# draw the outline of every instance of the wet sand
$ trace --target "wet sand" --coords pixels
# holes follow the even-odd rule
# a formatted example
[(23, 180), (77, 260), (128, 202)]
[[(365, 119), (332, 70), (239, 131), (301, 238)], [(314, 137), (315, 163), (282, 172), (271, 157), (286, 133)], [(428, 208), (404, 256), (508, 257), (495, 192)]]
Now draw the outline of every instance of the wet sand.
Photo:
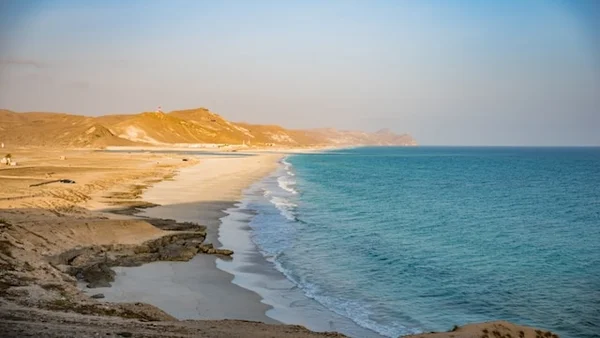
[[(220, 319), (224, 318), (261, 321), (267, 323), (278, 323), (264, 314), (271, 307), (261, 302), (261, 297), (257, 294), (231, 283), (233, 276), (217, 268), (215, 256), (199, 255), (188, 262), (156, 262), (129, 268), (123, 267), (115, 268), (117, 275), (111, 288), (83, 289), (87, 294), (103, 293), (107, 302), (143, 302), (155, 305), (178, 319)], [(242, 191), (251, 184), (274, 170), (281, 155), (277, 154), (259, 154), (251, 156), (216, 156), (201, 155), (198, 159), (201, 163), (181, 170), (173, 179), (156, 183), (142, 194), (142, 200), (161, 205), (143, 210), (138, 215), (156, 218), (173, 219), (179, 222), (194, 222), (208, 227), (206, 241), (220, 247), (218, 240), (218, 228), (220, 224), (220, 218), (226, 215), (224, 211), (234, 205), (241, 197)]]

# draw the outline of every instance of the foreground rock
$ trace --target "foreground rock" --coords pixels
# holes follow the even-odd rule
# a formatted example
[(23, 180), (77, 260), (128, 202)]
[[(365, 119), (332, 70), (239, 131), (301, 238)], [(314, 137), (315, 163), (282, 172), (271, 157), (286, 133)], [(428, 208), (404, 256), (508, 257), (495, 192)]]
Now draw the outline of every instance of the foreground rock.
[(205, 232), (200, 230), (192, 232), (187, 231), (174, 233), (155, 239), (147, 241), (139, 245), (104, 245), (73, 249), (52, 257), (48, 258), (49, 262), (58, 269), (86, 282), (88, 288), (109, 287), (114, 280), (115, 273), (110, 267), (119, 266), (136, 266), (155, 261), (186, 261), (191, 259), (199, 253), (231, 256), (234, 251), (223, 249), (216, 249), (210, 244), (204, 244)]
[(301, 326), (293, 325), (270, 325), (262, 323), (236, 320), (200, 321), (178, 321), (172, 320), (151, 322), (96, 314), (88, 315), (45, 310), (21, 306), (5, 302), (0, 299), (0, 331), (3, 337), (154, 337), (212, 337), (216, 338), (225, 337), (280, 337), (285, 338), (338, 337), (346, 337), (342, 334), (329, 332), (321, 333), (312, 332)]
[(105, 287), (109, 287), (112, 285), (109, 283), (114, 281), (115, 273), (106, 263), (95, 263), (79, 271), (76, 275), (81, 279), (89, 283), (87, 286), (90, 288)]
[(466, 325), (461, 327), (456, 326), (454, 329), (448, 332), (433, 333), (405, 336), (402, 338), (558, 338), (559, 336), (549, 331), (523, 326), (516, 325), (505, 321), (493, 321), (495, 322), (490, 322)]

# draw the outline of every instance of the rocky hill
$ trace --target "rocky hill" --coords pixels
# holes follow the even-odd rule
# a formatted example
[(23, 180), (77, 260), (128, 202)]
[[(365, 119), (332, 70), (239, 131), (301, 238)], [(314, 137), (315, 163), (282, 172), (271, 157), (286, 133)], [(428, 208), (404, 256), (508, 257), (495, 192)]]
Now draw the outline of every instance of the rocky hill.
[(334, 129), (318, 129), (300, 130), (288, 129), (275, 125), (261, 125), (231, 122), (205, 108), (198, 108), (167, 113), (159, 112), (147, 112), (129, 115), (109, 115), (94, 117), (56, 113), (32, 112), (18, 113), (7, 110), (0, 110), (0, 142), (26, 146), (98, 147), (124, 145), (187, 145), (220, 144), (260, 146), (286, 146), (290, 147), (344, 145), (416, 145), (415, 140), (408, 134), (399, 135), (387, 130), (371, 133), (355, 131), (342, 131)]

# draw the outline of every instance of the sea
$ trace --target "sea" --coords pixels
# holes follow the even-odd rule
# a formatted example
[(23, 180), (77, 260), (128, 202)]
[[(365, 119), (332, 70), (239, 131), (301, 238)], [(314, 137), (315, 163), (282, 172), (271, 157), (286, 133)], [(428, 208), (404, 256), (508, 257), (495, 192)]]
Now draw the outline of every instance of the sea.
[(300, 324), (319, 331), (335, 330), (353, 337), (393, 337), (431, 331), (447, 331), (455, 325), (495, 320), (503, 320), (547, 329), (567, 338), (600, 337), (600, 148), (506, 147), (366, 147), (286, 156), (275, 172), (245, 191), (243, 200), (227, 212), (220, 230), (220, 243), (236, 251), (233, 261), (219, 260), (216, 266), (235, 275), (233, 282), (258, 293), (272, 308), (266, 315), (285, 323)]

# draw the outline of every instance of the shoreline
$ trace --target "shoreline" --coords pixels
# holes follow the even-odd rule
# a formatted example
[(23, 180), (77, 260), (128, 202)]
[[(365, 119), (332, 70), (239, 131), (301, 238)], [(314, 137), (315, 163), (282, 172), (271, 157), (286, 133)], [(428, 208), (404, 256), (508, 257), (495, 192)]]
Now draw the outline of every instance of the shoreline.
[[(224, 312), (218, 312), (219, 300), (207, 303), (210, 315), (216, 320), (179, 321), (159, 308), (143, 302), (115, 303), (103, 301), (103, 295), (94, 293), (94, 298), (84, 294), (78, 286), (83, 279), (91, 285), (104, 286), (113, 281), (115, 274), (111, 266), (152, 266), (150, 262), (187, 261), (201, 251), (200, 259), (214, 265), (214, 255), (231, 256), (231, 251), (218, 249), (203, 241), (207, 238), (207, 227), (193, 223), (181, 223), (171, 219), (135, 217), (130, 212), (154, 206), (140, 199), (144, 189), (166, 182), (195, 164), (209, 161), (201, 156), (192, 158), (174, 154), (128, 154), (100, 153), (76, 149), (49, 149), (40, 153), (37, 148), (7, 148), (20, 161), (20, 167), (0, 168), (0, 278), (0, 331), (9, 336), (64, 336), (67, 332), (83, 337), (102, 335), (121, 336), (115, 329), (120, 328), (130, 336), (132, 331), (144, 335), (153, 332), (168, 337), (185, 332), (191, 336), (206, 335), (215, 336), (262, 336), (266, 333), (283, 337), (314, 337), (322, 335), (299, 326), (277, 325), (264, 314), (266, 307), (255, 294), (250, 307), (238, 307), (241, 314), (250, 311), (260, 315), (250, 321), (226, 319), (233, 317)], [(252, 181), (252, 176), (263, 177), (264, 165), (249, 166), (245, 165), (213, 166), (212, 176), (204, 177), (218, 189), (203, 191), (210, 201), (218, 196), (221, 201), (236, 201), (231, 196), (241, 192), (224, 172), (234, 177), (241, 171), (255, 168), (244, 176)], [(214, 278), (213, 289), (230, 298), (229, 307), (234, 307), (253, 293), (230, 283), (232, 276), (213, 267), (224, 278)], [(39, 182), (58, 182), (55, 177), (72, 179), (71, 185), (58, 183), (30, 186)], [(265, 158), (279, 155), (244, 157), (269, 165)], [(105, 323), (105, 328), (93, 323)], [(239, 291), (230, 295), (232, 288)]]
[[(207, 315), (214, 315), (216, 320), (179, 321), (158, 307), (143, 302), (113, 303), (85, 295), (77, 285), (80, 276), (71, 268), (92, 267), (93, 273), (109, 282), (114, 265), (130, 265), (151, 268), (162, 265), (181, 267), (188, 263), (171, 263), (201, 256), (195, 269), (182, 269), (183, 273), (203, 274), (210, 280), (209, 270), (219, 272), (214, 262), (234, 262), (215, 258), (214, 254), (229, 255), (227, 250), (220, 251), (205, 243), (205, 239), (219, 243), (218, 224), (233, 207), (242, 199), (244, 188), (269, 174), (268, 167), (275, 168), (283, 153), (262, 152), (254, 156), (236, 157), (244, 159), (243, 165), (232, 156), (220, 156), (220, 160), (233, 161), (234, 165), (223, 166), (215, 155), (198, 154), (192, 158), (187, 154), (117, 153), (67, 149), (19, 149), (6, 149), (19, 158), (20, 167), (0, 169), (0, 291), (0, 331), (9, 336), (34, 336), (57, 337), (68, 335), (91, 337), (102, 335), (114, 337), (131, 336), (207, 336), (215, 337), (248, 336), (301, 337), (344, 336), (334, 332), (318, 333), (297, 325), (272, 325), (259, 322), (226, 319), (233, 306), (243, 315), (252, 312), (260, 315), (252, 320), (272, 322), (265, 314), (273, 300), (235, 285), (237, 275), (221, 271), (229, 280), (218, 277), (212, 279), (212, 288), (188, 289), (185, 296), (216, 290), (224, 297), (230, 296), (230, 308), (216, 308), (214, 299), (203, 299), (200, 305), (207, 306)], [(513, 334), (520, 329), (524, 330), (526, 338), (534, 337), (534, 329), (503, 322), (490, 322), (465, 326), (450, 333), (437, 333), (431, 337), (469, 338), (473, 332), (490, 328)], [(172, 185), (174, 176), (187, 174), (198, 181), (187, 181), (169, 193), (166, 186)], [(174, 305), (172, 311), (182, 310), (179, 303), (173, 301), (171, 291), (180, 296), (183, 288), (175, 287), (163, 296)], [(142, 274), (133, 287), (147, 286), (156, 295), (156, 285), (144, 285), (155, 279)], [(198, 163), (212, 163), (212, 169), (200, 175), (192, 169)], [(146, 197), (156, 202), (168, 194), (175, 199), (160, 206), (141, 197), (148, 186)], [(180, 220), (204, 218), (205, 224), (178, 222), (168, 215), (182, 216)], [(76, 183), (31, 185), (56, 179), (73, 179)], [(274, 159), (253, 167), (247, 161), (268, 158)], [(183, 188), (201, 193), (192, 199), (184, 193)], [(143, 210), (142, 217), (130, 215), (132, 210)], [(169, 276), (182, 275), (179, 271), (170, 270)], [(330, 324), (325, 330), (342, 331)], [(241, 293), (231, 295), (229, 285)], [(264, 256), (255, 261), (264, 267)], [(205, 208), (189, 208), (194, 203)], [(196, 306), (183, 311), (198, 311)], [(244, 179), (237, 179), (245, 170)], [(247, 223), (243, 229), (249, 235)], [(155, 271), (149, 271), (150, 276), (156, 276)], [(197, 190), (201, 183), (206, 189)]]
[[(87, 294), (102, 293), (106, 302), (136, 302), (140, 301), (157, 306), (178, 319), (238, 319), (258, 321), (274, 324), (281, 323), (265, 315), (270, 307), (262, 302), (262, 298), (255, 292), (232, 283), (235, 276), (216, 267), (217, 256), (198, 255), (186, 262), (153, 262), (137, 267), (117, 267), (115, 279), (111, 287), (105, 288), (83, 289)], [(247, 156), (241, 154), (237, 156), (200, 155), (201, 163), (183, 169), (171, 180), (158, 182), (142, 193), (141, 200), (158, 206), (143, 209), (135, 216), (164, 219), (201, 224), (206, 227), (206, 242), (214, 244), (217, 249), (221, 247), (218, 234), (222, 218), (226, 215), (226, 211), (238, 203), (241, 198), (243, 190), (275, 169), (282, 155), (262, 154)]]
[(250, 237), (250, 221), (254, 214), (246, 208), (248, 192), (262, 185), (265, 180), (277, 178), (281, 171), (288, 168), (284, 160), (289, 156), (262, 153), (254, 156), (267, 157), (270, 162), (268, 171), (261, 171), (264, 175), (254, 175), (239, 186), (239, 192), (228, 195), (236, 200), (213, 202), (194, 195), (207, 182), (197, 177), (215, 162), (230, 161), (236, 157), (210, 156), (199, 164), (181, 170), (173, 179), (156, 183), (141, 195), (144, 201), (158, 206), (143, 209), (135, 216), (165, 219), (203, 224), (207, 227), (207, 241), (218, 247), (233, 249), (234, 253), (231, 260), (216, 256), (198, 255), (186, 262), (153, 262), (135, 267), (115, 267), (115, 280), (110, 287), (87, 289), (81, 284), (82, 290), (90, 296), (99, 292), (104, 295), (104, 301), (115, 302), (142, 302), (154, 305), (180, 320), (195, 319), (238, 319), (258, 321), (271, 324), (301, 325), (315, 332), (335, 331), (352, 336), (378, 338), (382, 337), (374, 331), (361, 327), (350, 319), (335, 313), (304, 294), (287, 276), (264, 257)]
[[(302, 325), (316, 332), (334, 331), (353, 337), (360, 337), (381, 338), (381, 335), (369, 329), (360, 326), (352, 320), (334, 312), (310, 297), (281, 270), (277, 267), (273, 257), (266, 256), (252, 238), (254, 230), (252, 226), (253, 218), (259, 215), (257, 210), (252, 209), (252, 205), (258, 203), (266, 192), (279, 184), (277, 178), (288, 169), (285, 160), (287, 156), (279, 161), (278, 168), (266, 177), (254, 183), (244, 191), (244, 195), (241, 201), (226, 211), (227, 215), (222, 218), (222, 225), (219, 231), (219, 238), (225, 247), (230, 248), (236, 252), (233, 260), (217, 259), (217, 268), (227, 272), (234, 276), (232, 283), (256, 293), (262, 298), (262, 302), (272, 307), (265, 313), (268, 317), (289, 325)], [(278, 224), (267, 224), (276, 227)]]

